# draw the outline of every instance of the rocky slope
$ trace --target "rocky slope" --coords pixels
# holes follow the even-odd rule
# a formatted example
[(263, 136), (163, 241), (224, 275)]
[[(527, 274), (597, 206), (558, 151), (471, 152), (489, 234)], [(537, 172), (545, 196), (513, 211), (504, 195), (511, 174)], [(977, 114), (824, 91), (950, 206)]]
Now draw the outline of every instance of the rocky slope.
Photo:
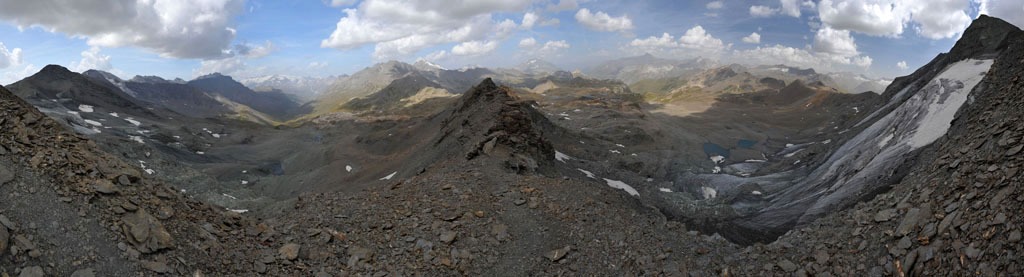
[[(189, 193), (143, 174), (142, 169), (101, 151), (92, 140), (70, 132), (6, 89), (0, 88), (0, 236), (0, 275), (120, 276), (139, 275), (245, 276), (454, 275), (495, 276), (522, 275), (793, 275), (850, 276), (1011, 275), (1021, 271), (1022, 183), (1024, 136), (1024, 67), (1023, 32), (997, 19), (981, 15), (952, 50), (907, 77), (897, 79), (882, 96), (839, 94), (799, 82), (774, 91), (723, 97), (711, 111), (743, 110), (754, 115), (779, 114), (782, 121), (819, 120), (813, 128), (791, 127), (781, 123), (761, 124), (755, 117), (718, 126), (712, 113), (677, 119), (646, 112), (627, 89), (615, 91), (604, 86), (587, 87), (595, 80), (576, 78), (544, 93), (565, 97), (546, 99), (484, 79), (442, 112), (415, 122), (384, 121), (364, 126), (346, 121), (313, 126), (323, 132), (347, 133), (370, 158), (369, 174), (355, 177), (363, 190), (323, 191), (276, 203), (273, 212), (239, 214), (195, 199)], [(831, 139), (786, 147), (769, 157), (771, 170), (745, 177), (738, 173), (696, 174), (677, 170), (687, 164), (676, 160), (650, 167), (641, 161), (695, 150), (658, 149), (644, 144), (670, 138), (676, 143), (688, 133), (716, 134), (716, 129), (767, 129), (764, 125), (793, 130), (799, 140)], [(357, 150), (323, 148), (323, 157), (297, 157), (331, 160), (310, 179), (342, 180), (340, 172), (352, 170), (328, 157)], [(722, 159), (734, 160), (752, 149), (773, 150), (780, 141), (763, 140)], [(715, 160), (713, 146), (704, 161), (709, 166), (731, 166)], [(687, 121), (705, 121), (706, 127), (676, 130)], [(292, 186), (309, 185), (297, 177)], [(628, 139), (638, 145), (614, 145)], [(741, 215), (722, 220), (724, 212)], [(850, 113), (853, 104), (866, 110)], [(294, 128), (288, 134), (308, 131)]]

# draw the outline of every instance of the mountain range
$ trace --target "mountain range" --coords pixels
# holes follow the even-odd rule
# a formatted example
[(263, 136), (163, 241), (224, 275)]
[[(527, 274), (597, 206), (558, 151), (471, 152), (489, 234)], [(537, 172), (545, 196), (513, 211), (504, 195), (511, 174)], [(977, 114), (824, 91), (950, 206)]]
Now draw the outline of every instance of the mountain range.
[(1022, 268), (1021, 220), (1024, 204), (1024, 92), (1024, 30), (984, 14), (973, 21), (953, 47), (910, 74), (888, 81), (846, 73), (825, 73), (782, 65), (720, 65), (705, 59), (678, 61), (645, 55), (612, 61), (584, 72), (568, 72), (538, 61), (516, 68), (445, 68), (426, 62), (384, 62), (332, 81), (312, 102), (299, 103), (283, 89), (255, 90), (228, 76), (215, 73), (187, 81), (147, 76), (123, 80), (102, 70), (76, 73), (55, 65), (0, 90), (0, 196), (0, 273), (25, 275), (122, 276), (147, 275), (243, 276), (424, 275), (630, 275), (851, 276), (1012, 275)]

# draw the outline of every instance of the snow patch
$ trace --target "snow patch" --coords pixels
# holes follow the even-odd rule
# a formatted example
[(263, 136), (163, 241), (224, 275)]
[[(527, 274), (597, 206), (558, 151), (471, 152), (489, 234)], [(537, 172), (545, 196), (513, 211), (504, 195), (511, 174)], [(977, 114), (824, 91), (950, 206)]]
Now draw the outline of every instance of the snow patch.
[(85, 123), (95, 126), (99, 127), (103, 124), (97, 121), (85, 119)]
[(352, 167), (351, 165), (346, 165), (345, 169), (346, 169), (347, 172), (351, 172), (353, 168)]
[(635, 189), (628, 185), (623, 182), (615, 180), (604, 178), (604, 179), (608, 185), (614, 188), (625, 190), (628, 193), (633, 196), (639, 196), (639, 193)]
[(94, 111), (93, 106), (87, 105), (79, 105), (78, 109), (82, 112), (89, 113), (93, 112)]
[(246, 180), (241, 180), (241, 184), (244, 185), (248, 184), (248, 181)]
[(673, 192), (672, 191), (672, 190), (668, 188), (659, 188), (659, 191), (669, 193)]
[(142, 125), (140, 124), (142, 123), (138, 121), (131, 118), (126, 118), (125, 120), (133, 125), (138, 126)]
[(889, 141), (891, 141), (894, 137), (895, 133), (891, 133), (885, 137), (878, 143), (878, 147), (883, 147), (887, 145)]
[(725, 159), (726, 158), (720, 155), (715, 155), (708, 158), (716, 164), (718, 164), (722, 163)]
[(706, 199), (711, 199), (716, 197), (718, 192), (714, 189), (709, 187), (701, 187), (701, 193), (703, 198)]
[(135, 141), (141, 144), (145, 144), (145, 142), (143, 140), (140, 136), (129, 136), (130, 140)]
[(244, 209), (226, 209), (229, 211), (238, 213), (242, 214), (240, 213), (245, 213), (249, 211), (250, 210)]
[(397, 173), (398, 172), (394, 172), (382, 178), (379, 179), (381, 180), (389, 180), (393, 178)]
[(939, 86), (939, 95), (944, 95), (946, 86), (941, 83), (943, 79), (962, 82), (962, 87), (958, 87), (946, 97), (936, 97), (924, 100), (928, 106), (927, 112), (909, 141), (911, 148), (916, 149), (930, 144), (945, 134), (950, 127), (956, 112), (966, 101), (971, 91), (983, 78), (993, 64), (993, 60), (981, 60), (967, 59), (951, 65), (943, 72), (932, 80)]
[(762, 195), (762, 192), (758, 191), (752, 191), (751, 194), (756, 195)]
[(236, 200), (237, 200), (237, 198), (233, 196), (229, 195), (225, 193), (222, 193), (222, 195), (231, 199)]
[(555, 159), (558, 161), (565, 163), (565, 160), (569, 160), (573, 159), (573, 158), (565, 154), (558, 151), (556, 151), (555, 154)]
[(595, 175), (592, 173), (586, 170), (581, 169), (577, 168), (577, 170), (583, 173), (589, 178), (595, 179)]
[(114, 112), (112, 112), (108, 114), (111, 116), (114, 117), (119, 117), (118, 113)]

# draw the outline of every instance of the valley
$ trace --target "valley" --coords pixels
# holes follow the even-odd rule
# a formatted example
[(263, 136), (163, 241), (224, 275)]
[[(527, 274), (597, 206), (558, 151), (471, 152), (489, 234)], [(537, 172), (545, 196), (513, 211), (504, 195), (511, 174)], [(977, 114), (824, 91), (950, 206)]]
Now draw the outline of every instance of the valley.
[(214, 72), (189, 81), (139, 75), (126, 80), (99, 69), (78, 73), (56, 64), (0, 89), (0, 224), (0, 273), (26, 272), (28, 267), (50, 263), (50, 272), (76, 272), (83, 263), (101, 275), (322, 276), (341, 272), (354, 275), (674, 275), (994, 275), (1019, 272), (1021, 191), (1022, 89), (1024, 31), (999, 19), (982, 15), (969, 26), (955, 46), (907, 76), (888, 79), (778, 65), (719, 64), (709, 59), (671, 60), (649, 54), (607, 61), (587, 70), (566, 71), (537, 58), (513, 68), (469, 67), (451, 70), (426, 61), (379, 63), (351, 74), (312, 79), (279, 75), (241, 80)]

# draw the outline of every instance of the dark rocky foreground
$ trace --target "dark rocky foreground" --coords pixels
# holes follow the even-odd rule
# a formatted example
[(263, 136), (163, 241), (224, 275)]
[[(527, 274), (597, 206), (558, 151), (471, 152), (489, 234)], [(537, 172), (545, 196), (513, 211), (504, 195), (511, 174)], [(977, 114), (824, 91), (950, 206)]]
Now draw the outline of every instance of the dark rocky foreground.
[[(412, 177), (392, 180), (355, 194), (327, 193), (304, 195), (279, 213), (250, 217), (194, 199), (174, 186), (145, 178), (138, 168), (100, 150), (92, 141), (70, 132), (5, 89), (0, 88), (0, 276), (122, 276), (147, 275), (239, 276), (460, 275), (487, 276), (555, 275), (775, 275), (870, 276), (893, 275), (960, 275), (1013, 276), (1024, 270), (1021, 240), (1024, 174), (1019, 173), (1024, 161), (1024, 49), (1006, 45), (1024, 45), (1022, 32), (989, 32), (982, 28), (978, 39), (961, 43), (996, 61), (958, 114), (947, 134), (923, 150), (895, 185), (852, 206), (797, 226), (771, 243), (739, 246), (719, 236), (690, 231), (697, 228), (668, 220), (656, 207), (611, 187), (558, 176), (551, 141), (573, 135), (550, 123), (527, 102), (518, 100), (509, 89), (486, 81), (466, 93), (455, 105), (441, 114), (440, 130), (413, 158), (424, 168)], [(948, 62), (971, 57), (952, 50)], [(994, 40), (987, 34), (1007, 34)]]

